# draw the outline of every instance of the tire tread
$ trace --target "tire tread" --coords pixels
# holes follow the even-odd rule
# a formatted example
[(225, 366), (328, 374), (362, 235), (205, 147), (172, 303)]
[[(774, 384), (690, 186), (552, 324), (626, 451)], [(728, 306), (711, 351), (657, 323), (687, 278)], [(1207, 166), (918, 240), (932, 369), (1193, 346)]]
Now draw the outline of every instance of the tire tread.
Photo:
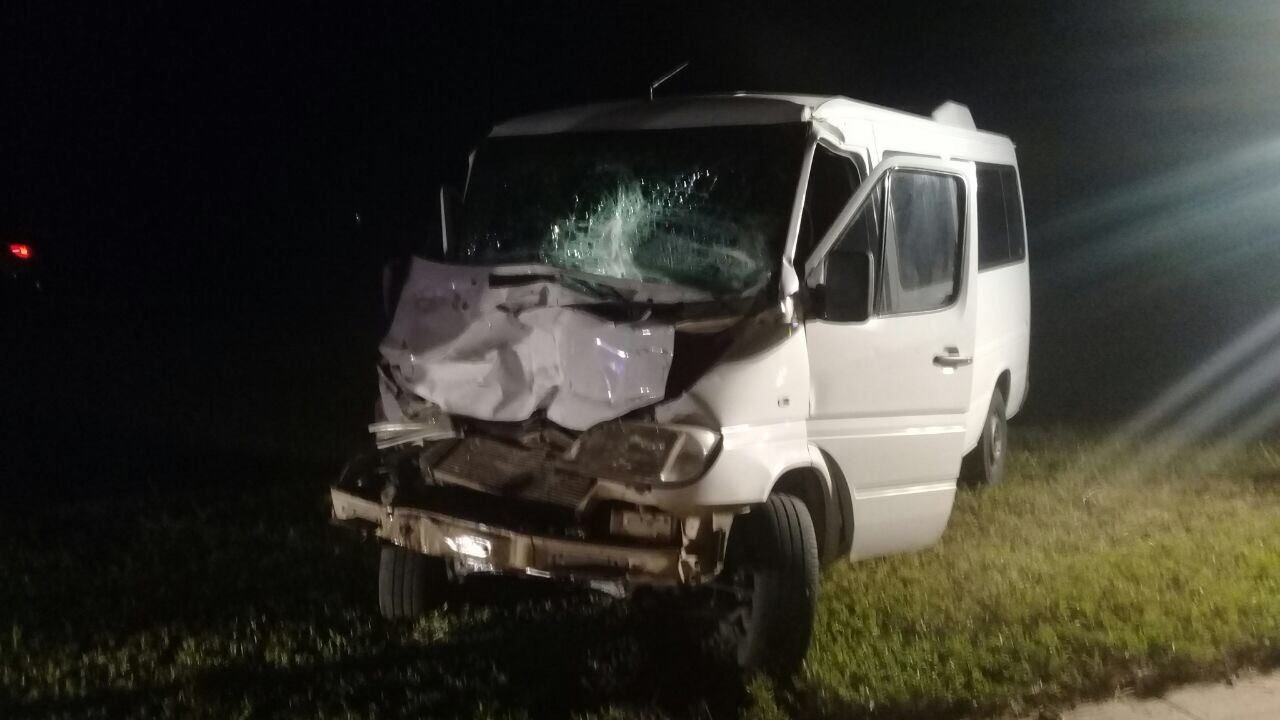
[(378, 584), (379, 612), (387, 619), (411, 619), (423, 614), (441, 601), (446, 575), (443, 559), (422, 555), (399, 546), (385, 545), (381, 549)]
[(753, 632), (749, 632), (744, 651), (738, 659), (748, 669), (760, 669), (781, 674), (790, 674), (800, 667), (811, 640), (816, 602), (818, 559), (816, 536), (808, 510), (798, 498), (784, 494), (775, 494), (753, 512), (745, 529), (755, 535), (751, 539), (765, 568), (757, 578), (756, 607), (752, 616)]

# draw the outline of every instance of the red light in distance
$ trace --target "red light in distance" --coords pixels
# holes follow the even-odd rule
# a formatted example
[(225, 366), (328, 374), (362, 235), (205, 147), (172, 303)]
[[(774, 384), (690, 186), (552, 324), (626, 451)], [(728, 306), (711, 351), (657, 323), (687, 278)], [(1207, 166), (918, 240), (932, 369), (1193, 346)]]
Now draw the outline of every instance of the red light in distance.
[(23, 244), (10, 244), (9, 249), (10, 253), (17, 258), (25, 260), (30, 259), (32, 254), (30, 246)]

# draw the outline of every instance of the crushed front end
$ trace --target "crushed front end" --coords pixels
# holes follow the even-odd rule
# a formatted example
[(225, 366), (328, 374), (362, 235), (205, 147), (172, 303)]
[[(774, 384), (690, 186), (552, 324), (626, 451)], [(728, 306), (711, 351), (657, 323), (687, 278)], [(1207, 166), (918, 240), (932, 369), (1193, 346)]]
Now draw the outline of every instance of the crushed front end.
[(680, 517), (634, 502), (650, 483), (678, 483), (694, 479), (713, 457), (720, 439), (714, 432), (696, 427), (613, 420), (577, 434), (540, 417), (517, 423), (460, 420), (455, 423), (443, 415), (428, 422), (377, 423), (372, 426), (381, 449), (352, 461), (331, 493), (334, 520), (415, 552), (447, 559), (455, 575), (474, 573), (507, 573), (568, 580), (621, 596), (637, 586), (688, 586), (704, 583), (720, 571), (733, 512), (725, 510)]
[[(394, 311), (380, 350), (374, 452), (349, 468), (331, 494), (335, 521), (362, 527), (389, 544), (447, 560), (455, 573), (486, 572), (569, 578), (621, 593), (637, 585), (689, 586), (704, 583), (721, 572), (732, 518), (761, 498), (765, 463), (742, 461), (743, 448), (722, 453), (721, 425), (715, 413), (691, 398), (677, 401), (738, 342), (784, 333), (786, 326), (764, 310), (779, 304), (778, 284), (808, 129), (803, 123), (489, 137), (475, 153), (457, 227), (446, 230), (445, 262), (413, 257), (385, 296)], [(738, 457), (716, 480), (723, 490), (744, 467), (760, 475), (738, 492), (698, 494), (697, 487), (717, 457)], [(764, 400), (769, 413), (788, 403)]]
[(744, 667), (799, 663), (807, 643), (817, 579), (818, 537), (837, 537), (823, 514), (835, 505), (820, 500), (817, 528), (800, 498), (773, 491), (780, 477), (794, 470), (809, 496), (822, 497), (820, 458), (806, 437), (808, 362), (795, 302), (799, 281), (790, 260), (799, 226), (800, 176), (814, 138), (803, 112), (772, 100), (751, 107), (782, 111), (791, 119), (721, 125), (664, 125), (699, 113), (650, 114), (655, 106), (643, 105), (635, 126), (527, 134), (496, 132), (475, 151), (456, 224), (442, 204), (440, 262), (416, 256), (388, 268), (384, 298), (393, 315), (379, 349), (377, 400), (371, 450), (351, 463), (331, 491), (333, 520), (379, 539), (378, 608), (389, 619), (410, 619), (448, 599), (453, 580), (475, 572), (561, 579), (621, 597), (640, 587), (699, 588), (687, 597), (713, 618)]

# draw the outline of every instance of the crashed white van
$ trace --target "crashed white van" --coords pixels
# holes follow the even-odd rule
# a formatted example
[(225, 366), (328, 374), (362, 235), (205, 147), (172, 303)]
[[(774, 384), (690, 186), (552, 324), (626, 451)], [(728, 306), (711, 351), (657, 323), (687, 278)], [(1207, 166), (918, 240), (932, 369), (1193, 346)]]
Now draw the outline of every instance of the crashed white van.
[(474, 572), (565, 579), (623, 597), (640, 588), (667, 588), (711, 610), (744, 667), (787, 670), (800, 664), (809, 643), (820, 564), (925, 548), (944, 533), (959, 480), (998, 482), (1005, 458), (1006, 418), (1018, 412), (1027, 391), (1029, 288), (1022, 203), (1014, 144), (1005, 136), (977, 130), (965, 107), (947, 102), (930, 119), (837, 97), (738, 94), (589, 106), (519, 118), (500, 125), (475, 150), (458, 213), (446, 213), (444, 261), (415, 258), (391, 289), (393, 317), (381, 351), (376, 453), (352, 464), (331, 491), (334, 521), (363, 529), (383, 541), (379, 588), (381, 611), (392, 618), (415, 615), (443, 598), (446, 586)]

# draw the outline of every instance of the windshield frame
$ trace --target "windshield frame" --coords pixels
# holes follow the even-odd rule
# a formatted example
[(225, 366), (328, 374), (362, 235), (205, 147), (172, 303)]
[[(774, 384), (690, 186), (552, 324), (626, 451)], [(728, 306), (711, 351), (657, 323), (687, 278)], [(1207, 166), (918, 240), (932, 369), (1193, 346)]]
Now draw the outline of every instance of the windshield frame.
[[(778, 216), (782, 222), (781, 239), (777, 246), (777, 255), (767, 253), (769, 277), (756, 287), (745, 289), (739, 293), (729, 292), (719, 293), (681, 283), (621, 278), (527, 260), (487, 263), (465, 262), (458, 257), (462, 243), (461, 223), (465, 221), (465, 209), (473, 188), (477, 156), (481, 153), (482, 145), (474, 146), (469, 154), (466, 175), (457, 220), (462, 221), (449, 229), (450, 238), (441, 262), (468, 267), (480, 266), (530, 272), (558, 274), (630, 289), (640, 302), (659, 303), (720, 302), (726, 300), (755, 297), (770, 293), (783, 297), (796, 292), (795, 273), (792, 263), (804, 201), (807, 178), (817, 137), (813, 120), (807, 119), (770, 124), (784, 126), (797, 126), (797, 131), (803, 133), (798, 155), (787, 153), (796, 164), (795, 176), (791, 181), (790, 208)], [(491, 134), (485, 138), (485, 142), (498, 138), (526, 138), (574, 135), (574, 131), (552, 133), (506, 134)], [(659, 130), (685, 130), (745, 127), (751, 124), (728, 123), (724, 124), (664, 127)], [(656, 130), (648, 127), (624, 127), (611, 130), (618, 133), (643, 133)]]

